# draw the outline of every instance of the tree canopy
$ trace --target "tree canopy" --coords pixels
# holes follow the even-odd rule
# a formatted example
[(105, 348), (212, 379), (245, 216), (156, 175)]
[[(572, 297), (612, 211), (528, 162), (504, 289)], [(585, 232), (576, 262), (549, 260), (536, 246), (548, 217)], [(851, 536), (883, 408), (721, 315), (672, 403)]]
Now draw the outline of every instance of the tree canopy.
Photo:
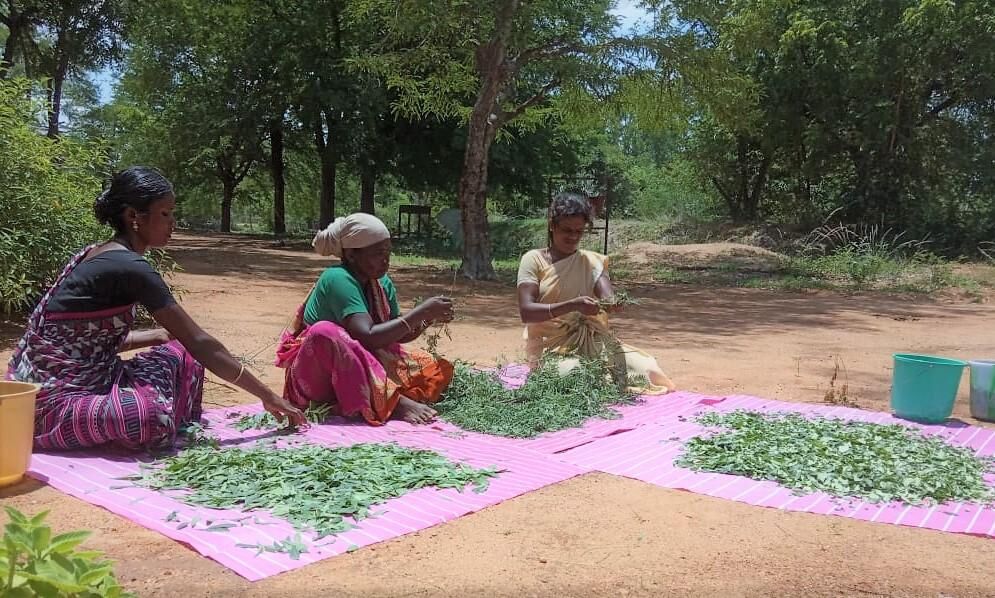
[[(335, 0), (198, 2), (194, 0), (70, 2), (7, 0), (0, 2), (0, 79), (45, 108), (40, 134), (103, 148), (97, 174), (138, 162), (159, 167), (178, 184), (185, 222), (231, 230), (248, 225), (279, 234), (314, 230), (349, 210), (390, 211), (399, 203), (430, 202), (436, 208), (459, 207), (463, 228), (461, 273), (472, 278), (492, 278), (490, 219), (524, 215), (521, 205), (543, 205), (550, 175), (593, 175), (609, 189), (616, 215), (816, 225), (830, 217), (845, 222), (870, 221), (934, 241), (936, 250), (967, 254), (995, 236), (995, 147), (995, 2), (988, 0), (807, 1), (787, 0), (646, 0), (647, 28), (620, 28), (613, 0)], [(96, 71), (113, 73), (117, 82), (112, 102), (100, 105), (93, 79)]]

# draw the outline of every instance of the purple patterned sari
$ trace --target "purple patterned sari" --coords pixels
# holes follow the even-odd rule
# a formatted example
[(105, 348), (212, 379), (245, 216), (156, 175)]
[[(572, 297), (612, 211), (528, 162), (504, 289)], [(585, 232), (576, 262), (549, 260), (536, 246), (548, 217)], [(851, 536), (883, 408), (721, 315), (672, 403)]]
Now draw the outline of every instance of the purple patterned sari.
[(75, 255), (32, 313), (25, 333), (15, 349), (8, 367), (7, 379), (41, 384), (35, 415), (35, 446), (40, 449), (72, 449), (112, 444), (134, 449), (160, 450), (172, 446), (179, 431), (187, 424), (200, 420), (204, 370), (177, 341), (164, 344), (125, 360), (117, 354), (135, 321), (136, 305), (132, 304), (95, 312), (49, 313), (46, 308), (55, 291), (94, 245)]

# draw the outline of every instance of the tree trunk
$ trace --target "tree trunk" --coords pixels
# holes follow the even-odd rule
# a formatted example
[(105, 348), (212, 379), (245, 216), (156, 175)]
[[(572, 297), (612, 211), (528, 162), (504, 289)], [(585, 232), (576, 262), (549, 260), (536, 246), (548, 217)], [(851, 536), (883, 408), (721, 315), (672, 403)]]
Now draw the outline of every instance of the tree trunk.
[(498, 100), (510, 78), (515, 76), (514, 69), (507, 61), (507, 44), (512, 32), (516, 14), (520, 4), (518, 0), (503, 0), (496, 6), (494, 35), (492, 39), (476, 48), (474, 64), (482, 82), (469, 120), (463, 166), (458, 189), (458, 195), (463, 233), (463, 255), (459, 273), (468, 278), (478, 280), (495, 280), (496, 276), (492, 262), (492, 252), (486, 208), (486, 193), (490, 148), (506, 115), (498, 115)]
[(376, 175), (375, 170), (372, 166), (367, 164), (361, 167), (361, 182), (360, 211), (373, 215), (375, 214), (375, 191)]
[(712, 184), (725, 202), (730, 216), (734, 222), (741, 222), (741, 216), (738, 204), (734, 195), (726, 190), (719, 178), (715, 176), (711, 177)]
[(28, 35), (30, 32), (29, 18), (25, 13), (16, 11), (12, 3), (7, 3), (11, 5), (8, 8), (9, 12), (4, 23), (7, 27), (8, 33), (4, 46), (3, 56), (0, 60), (0, 80), (4, 79), (8, 77), (13, 66), (18, 43), (22, 41), (24, 36)]
[(279, 119), (272, 121), (270, 134), (271, 142), (271, 175), (273, 182), (273, 231), (278, 237), (286, 235), (285, 200), (285, 190), (286, 186), (285, 177), (284, 148), (282, 122)]
[(232, 177), (228, 176), (222, 176), (223, 190), (220, 231), (224, 233), (230, 233), (232, 226), (232, 206), (236, 184)]
[(865, 218), (868, 214), (868, 198), (870, 194), (869, 169), (868, 160), (864, 152), (857, 146), (849, 146), (848, 151), (854, 171), (854, 179), (851, 184), (851, 198), (842, 213), (844, 219), (855, 222)]
[(748, 156), (748, 145), (746, 139), (742, 136), (737, 137), (737, 154), (738, 176), (736, 197), (739, 218), (735, 218), (737, 222), (745, 222), (749, 217), (748, 211), (749, 193), (748, 187), (749, 179)]
[(64, 49), (59, 48), (65, 44), (65, 34), (60, 31), (56, 49), (58, 58), (55, 72), (50, 82), (49, 113), (49, 119), (47, 136), (52, 139), (58, 138), (59, 134), (62, 92), (69, 65), (69, 53)]
[(328, 139), (321, 121), (325, 118), (324, 111), (319, 111), (315, 120), (314, 139), (316, 148), (320, 161), (320, 176), (321, 182), (319, 194), (319, 228), (323, 229), (334, 220), (335, 212), (337, 164), (338, 158), (330, 142), (332, 122), (327, 122), (328, 130)]
[(768, 157), (764, 156), (752, 183), (747, 206), (746, 204), (745, 214), (748, 219), (754, 222), (758, 220), (759, 216), (759, 207), (761, 198), (766, 188), (768, 177), (770, 161)]
[(0, 59), (0, 80), (6, 79), (14, 63), (14, 57), (16, 42), (16, 36), (20, 34), (17, 33), (12, 29), (8, 31), (8, 36), (5, 42), (2, 59)]
[(331, 150), (326, 149), (321, 155), (321, 175), (319, 228), (325, 228), (334, 220), (335, 214), (336, 192), (335, 188), (337, 173), (337, 161)]
[(489, 150), (495, 136), (494, 128), (488, 121), (493, 103), (482, 106), (479, 99), (470, 120), (463, 167), (459, 184), (458, 194), (463, 234), (463, 253), (460, 273), (467, 278), (478, 280), (493, 280), (497, 277), (492, 264), (492, 256), (486, 208), (486, 189), (488, 173)]

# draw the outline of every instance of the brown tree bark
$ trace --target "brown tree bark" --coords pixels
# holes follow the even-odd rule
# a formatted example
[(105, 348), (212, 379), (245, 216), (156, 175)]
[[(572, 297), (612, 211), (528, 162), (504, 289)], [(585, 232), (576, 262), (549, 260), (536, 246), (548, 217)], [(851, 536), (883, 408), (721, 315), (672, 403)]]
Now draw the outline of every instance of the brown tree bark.
[(469, 122), (463, 166), (458, 188), (458, 195), (463, 233), (463, 255), (459, 273), (470, 279), (494, 280), (496, 276), (493, 266), (486, 206), (486, 193), (490, 148), (500, 127), (509, 115), (500, 114), (499, 99), (505, 86), (518, 67), (508, 61), (507, 46), (519, 4), (519, 0), (503, 0), (496, 9), (494, 38), (476, 48), (475, 59), (476, 68), (481, 78), (481, 84)]
[(274, 187), (273, 196), (273, 230), (275, 235), (282, 236), (286, 234), (285, 200), (285, 192), (286, 186), (285, 175), (283, 122), (279, 119), (274, 119), (271, 123), (270, 135), (271, 147), (271, 175)]
[(31, 8), (26, 9), (23, 7), (19, 9), (13, 1), (8, 1), (7, 13), (0, 15), (0, 21), (7, 29), (8, 34), (4, 44), (3, 56), (0, 60), (0, 80), (7, 78), (14, 63), (18, 44), (23, 43), (24, 39), (30, 35), (32, 14), (30, 14)]
[(60, 131), (60, 124), (61, 104), (63, 89), (69, 66), (69, 54), (62, 48), (66, 42), (65, 33), (60, 30), (55, 49), (57, 56), (56, 70), (49, 82), (49, 107), (47, 136), (52, 139), (58, 138)]
[(361, 167), (360, 180), (361, 178), (360, 211), (373, 215), (375, 215), (375, 193), (376, 175), (375, 168), (368, 164)]
[(331, 133), (331, 122), (327, 121), (328, 133), (327, 139), (325, 129), (322, 125), (325, 115), (323, 109), (319, 113), (315, 123), (314, 137), (316, 150), (319, 156), (320, 164), (319, 219), (319, 228), (325, 228), (333, 221), (335, 214), (335, 208), (336, 194), (335, 189), (338, 157), (330, 141)]
[(468, 278), (482, 280), (492, 280), (497, 277), (492, 264), (492, 256), (486, 208), (486, 192), (489, 158), (489, 150), (495, 136), (495, 128), (487, 121), (491, 113), (485, 97), (480, 99), (475, 107), (469, 123), (467, 142), (462, 172), (459, 184), (458, 194), (463, 234), (463, 251), (460, 274)]
[(216, 173), (222, 184), (223, 189), (222, 198), (220, 231), (227, 233), (231, 232), (232, 226), (232, 207), (237, 186), (242, 182), (254, 163), (256, 154), (252, 152), (249, 157), (238, 158), (238, 149), (225, 153), (219, 153), (216, 158)]
[(221, 208), (221, 216), (220, 231), (224, 233), (230, 233), (232, 222), (232, 207), (236, 185), (232, 177), (224, 176), (222, 180), (223, 188), (223, 194)]

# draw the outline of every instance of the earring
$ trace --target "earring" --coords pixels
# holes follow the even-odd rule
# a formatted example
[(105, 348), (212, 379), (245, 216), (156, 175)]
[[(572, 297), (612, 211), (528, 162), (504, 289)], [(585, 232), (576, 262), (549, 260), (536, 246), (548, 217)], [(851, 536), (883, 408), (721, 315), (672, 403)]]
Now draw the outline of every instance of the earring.
[(139, 230), (139, 225), (137, 221), (133, 221), (132, 225), (132, 229), (136, 232), (140, 231)]

